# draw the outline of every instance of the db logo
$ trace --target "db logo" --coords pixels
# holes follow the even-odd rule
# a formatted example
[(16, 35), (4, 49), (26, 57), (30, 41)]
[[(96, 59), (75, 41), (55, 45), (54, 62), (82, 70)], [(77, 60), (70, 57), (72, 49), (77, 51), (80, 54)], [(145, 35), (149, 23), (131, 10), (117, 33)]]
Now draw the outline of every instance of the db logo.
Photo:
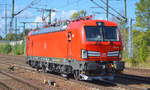
[(101, 53), (101, 57), (106, 57), (108, 55), (105, 53)]

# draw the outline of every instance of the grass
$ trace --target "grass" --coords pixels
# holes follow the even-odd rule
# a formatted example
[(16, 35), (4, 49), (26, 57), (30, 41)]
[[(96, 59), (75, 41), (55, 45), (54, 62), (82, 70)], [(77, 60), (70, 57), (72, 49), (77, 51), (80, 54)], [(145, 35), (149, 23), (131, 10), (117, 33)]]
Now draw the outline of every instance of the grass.
[(9, 54), (11, 52), (12, 48), (10, 44), (0, 44), (0, 53), (3, 54)]
[(9, 45), (11, 44), (1, 43), (0, 44), (0, 54), (4, 54), (13, 55), (23, 55), (24, 53), (24, 44), (18, 45), (20, 44), (18, 44), (14, 46)]
[(149, 55), (146, 59), (145, 62), (141, 62), (137, 64), (133, 62), (136, 61), (138, 61), (133, 59), (128, 59), (124, 60), (125, 62), (125, 66), (127, 67), (131, 67), (144, 68), (150, 68), (150, 57), (150, 53), (147, 55)]
[(18, 45), (12, 46), (12, 51), (13, 55), (23, 55), (24, 53), (24, 45), (22, 44), (23, 45)]

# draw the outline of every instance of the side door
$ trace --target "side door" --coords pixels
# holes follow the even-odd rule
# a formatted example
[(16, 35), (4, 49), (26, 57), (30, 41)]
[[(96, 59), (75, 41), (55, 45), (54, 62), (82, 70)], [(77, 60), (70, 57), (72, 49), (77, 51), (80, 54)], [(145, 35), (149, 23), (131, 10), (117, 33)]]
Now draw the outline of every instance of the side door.
[(29, 49), (28, 47), (29, 56), (33, 56), (33, 40), (30, 40), (29, 43)]
[(68, 60), (71, 59), (72, 59), (72, 32), (68, 32), (67, 35), (68, 40), (67, 51), (67, 56)]
[(33, 43), (31, 39), (32, 38), (27, 38), (26, 45), (26, 55), (28, 56), (32, 56)]
[(73, 31), (68, 32), (68, 45), (67, 50), (68, 54), (67, 52), (68, 59), (76, 59), (78, 51), (78, 47), (77, 49), (78, 46), (77, 37), (78, 39), (77, 35), (77, 31), (75, 30), (71, 30)]

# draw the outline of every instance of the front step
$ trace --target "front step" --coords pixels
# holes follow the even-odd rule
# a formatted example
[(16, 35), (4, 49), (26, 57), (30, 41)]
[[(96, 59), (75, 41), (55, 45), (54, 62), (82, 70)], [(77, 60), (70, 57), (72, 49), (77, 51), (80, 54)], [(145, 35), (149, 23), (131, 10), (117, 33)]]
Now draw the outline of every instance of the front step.
[(114, 75), (108, 76), (88, 76), (84, 74), (80, 74), (81, 80), (91, 80), (89, 81), (94, 80), (114, 80)]

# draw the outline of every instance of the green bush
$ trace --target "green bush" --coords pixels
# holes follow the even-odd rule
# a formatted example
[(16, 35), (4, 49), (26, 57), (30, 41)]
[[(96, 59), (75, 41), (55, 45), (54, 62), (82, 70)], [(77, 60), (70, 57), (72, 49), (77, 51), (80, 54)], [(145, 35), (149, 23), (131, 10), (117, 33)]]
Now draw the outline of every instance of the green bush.
[(0, 53), (3, 54), (7, 54), (11, 52), (12, 48), (10, 44), (4, 44), (0, 45)]
[(133, 66), (138, 66), (144, 63), (146, 63), (146, 58), (150, 55), (148, 54), (149, 50), (148, 47), (149, 43), (149, 39), (150, 41), (149, 36), (150, 32), (149, 34), (148, 31), (144, 32), (143, 31), (133, 30), (133, 57), (131, 58), (128, 57), (128, 52), (127, 50), (124, 54), (123, 52), (124, 56), (123, 59), (124, 59)]
[(18, 45), (13, 46), (12, 53), (15, 55), (23, 55), (24, 53), (24, 45), (22, 43), (21, 45), (17, 44)]

